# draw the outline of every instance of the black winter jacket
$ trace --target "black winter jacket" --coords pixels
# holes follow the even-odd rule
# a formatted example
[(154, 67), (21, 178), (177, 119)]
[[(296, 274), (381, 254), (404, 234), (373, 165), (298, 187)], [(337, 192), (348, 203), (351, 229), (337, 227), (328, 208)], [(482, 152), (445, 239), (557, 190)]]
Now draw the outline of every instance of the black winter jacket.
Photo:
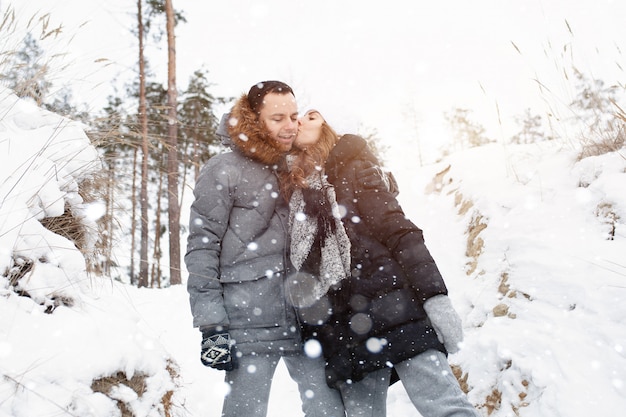
[[(446, 352), (444, 346), (439, 342), (423, 308), (424, 301), (435, 295), (448, 293), (442, 277), (424, 242), (422, 231), (406, 217), (395, 196), (386, 189), (364, 189), (357, 180), (357, 172), (373, 164), (380, 165), (363, 138), (352, 135), (344, 135), (329, 156), (325, 168), (329, 181), (335, 188), (338, 203), (345, 211), (343, 223), (351, 242), (352, 275), (317, 304), (302, 312), (305, 322), (305, 334), (321, 343), (327, 363), (327, 382), (332, 388), (340, 381), (358, 381), (368, 373), (403, 361), (431, 348)], [(324, 316), (325, 312), (331, 312), (329, 317)]]

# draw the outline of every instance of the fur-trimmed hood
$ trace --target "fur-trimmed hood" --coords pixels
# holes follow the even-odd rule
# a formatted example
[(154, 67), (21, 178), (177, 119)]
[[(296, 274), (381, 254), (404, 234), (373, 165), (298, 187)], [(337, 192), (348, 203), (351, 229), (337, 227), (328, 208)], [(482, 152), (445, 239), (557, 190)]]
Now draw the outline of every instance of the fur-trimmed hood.
[(266, 128), (257, 120), (257, 116), (251, 108), (246, 95), (244, 94), (237, 100), (230, 113), (224, 116), (220, 127), (222, 130), (226, 128), (230, 140), (224, 141), (224, 131), (221, 136), (224, 142), (230, 146), (233, 150), (237, 150), (252, 159), (268, 165), (280, 165), (284, 158), (285, 152), (280, 146), (280, 144), (271, 138)]

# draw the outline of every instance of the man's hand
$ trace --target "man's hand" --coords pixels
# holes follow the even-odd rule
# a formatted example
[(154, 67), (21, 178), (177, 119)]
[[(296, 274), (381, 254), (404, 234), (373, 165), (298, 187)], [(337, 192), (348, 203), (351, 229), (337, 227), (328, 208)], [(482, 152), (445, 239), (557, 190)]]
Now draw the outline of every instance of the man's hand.
[(364, 189), (374, 189), (387, 191), (396, 196), (399, 192), (397, 183), (392, 173), (385, 171), (378, 165), (371, 164), (358, 172), (357, 173), (357, 179), (361, 184)]
[(203, 331), (203, 339), (201, 345), (201, 361), (204, 365), (215, 369), (229, 371), (233, 370), (236, 366), (234, 352), (234, 343), (230, 338), (229, 332)]

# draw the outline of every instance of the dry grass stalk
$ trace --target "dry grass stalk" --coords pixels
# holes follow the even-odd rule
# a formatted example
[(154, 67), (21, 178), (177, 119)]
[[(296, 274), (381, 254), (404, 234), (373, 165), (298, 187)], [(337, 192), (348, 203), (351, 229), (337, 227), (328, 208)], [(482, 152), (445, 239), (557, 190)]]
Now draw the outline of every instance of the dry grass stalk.
[[(31, 295), (28, 291), (23, 289), (20, 284), (21, 280), (28, 277), (33, 271), (35, 267), (35, 263), (30, 259), (20, 256), (13, 258), (13, 266), (7, 269), (3, 274), (4, 277), (8, 278), (10, 286), (18, 296), (31, 297)], [(60, 306), (65, 306), (70, 307), (74, 305), (74, 300), (71, 298), (61, 294), (52, 293), (45, 301), (39, 304), (45, 306), (44, 312), (48, 314), (53, 313), (56, 308)]]
[(582, 148), (578, 156), (578, 161), (588, 157), (597, 156), (613, 152), (619, 152), (626, 144), (626, 123), (619, 123), (618, 126), (611, 130), (604, 131), (600, 134), (598, 139), (590, 140), (592, 139), (582, 139)]
[(495, 411), (499, 410), (501, 406), (502, 396), (502, 392), (495, 388), (491, 391), (491, 394), (486, 397), (485, 402), (483, 406), (487, 411), (487, 415), (491, 415)]
[(19, 280), (28, 275), (32, 271), (33, 265), (32, 260), (22, 257), (18, 257), (13, 259), (13, 266), (6, 271), (3, 275), (8, 278), (10, 286), (15, 288), (18, 284)]
[(602, 202), (596, 207), (595, 214), (602, 222), (607, 225), (608, 229), (608, 235), (607, 240), (614, 240), (616, 232), (617, 224), (621, 217), (616, 212), (612, 204), (607, 202)]
[(448, 165), (446, 168), (435, 174), (431, 183), (426, 186), (425, 193), (430, 194), (436, 192), (441, 192), (443, 186), (451, 183), (453, 179), (449, 178), (447, 182), (448, 183), (444, 184), (444, 179), (451, 169), (451, 165)]
[[(53, 83), (53, 76), (62, 74), (71, 64), (63, 62), (68, 47), (59, 45), (63, 31), (63, 25), (54, 26), (50, 24), (50, 14), (33, 14), (22, 29), (19, 18), (10, 4), (4, 12), (0, 26), (0, 80), (6, 86), (10, 88), (20, 97), (29, 97), (33, 99), (40, 105), (47, 99)], [(29, 50), (27, 46), (29, 37), (37, 42), (35, 50)], [(29, 56), (28, 63), (24, 61), (23, 53), (27, 49)], [(62, 51), (55, 53), (50, 50)]]
[[(489, 394), (485, 398), (484, 403), (478, 406), (479, 409), (485, 409), (488, 416), (492, 415), (496, 411), (500, 410), (502, 406), (502, 393), (497, 386), (494, 386)], [(529, 405), (527, 399), (530, 382), (524, 378), (521, 382), (522, 387), (522, 391), (518, 393), (519, 403), (511, 404), (510, 405), (515, 416), (519, 416), (519, 410)], [(469, 374), (464, 372), (460, 366), (451, 364), (451, 369), (461, 388), (464, 393), (467, 394), (472, 390), (468, 382)], [(502, 367), (501, 371), (505, 371), (513, 366), (513, 362), (509, 361)]]
[(469, 209), (473, 207), (473, 202), (470, 200), (466, 200), (464, 199), (462, 194), (458, 192), (456, 193), (455, 194), (455, 206), (459, 207), (458, 214), (461, 215), (465, 215), (469, 210)]
[[(172, 411), (175, 405), (172, 400), (174, 393), (173, 389), (165, 393), (161, 400), (161, 403), (163, 406), (165, 417), (173, 417)], [(171, 378), (174, 382), (177, 387), (179, 383), (180, 375), (178, 369), (173, 361), (168, 361), (167, 369), (169, 373)]]
[[(144, 374), (135, 374), (129, 380), (123, 371), (119, 371), (113, 375), (102, 377), (94, 380), (91, 385), (91, 389), (95, 392), (98, 392), (108, 396), (110, 395), (112, 390), (118, 386), (123, 385), (131, 389), (140, 397), (145, 393), (146, 389), (145, 379), (148, 377)], [(115, 399), (117, 405), (121, 413), (121, 417), (134, 417), (132, 411), (126, 403), (120, 400)]]
[[(498, 290), (503, 296), (505, 296), (509, 293), (510, 289), (510, 285), (508, 284), (508, 280), (509, 276), (508, 272), (503, 272), (501, 275), (501, 280), (499, 285)], [(508, 296), (511, 297), (511, 295)]]
[(451, 369), (461, 388), (464, 393), (467, 394), (469, 393), (470, 389), (469, 385), (467, 381), (468, 381), (469, 374), (468, 373), (464, 373), (462, 368), (458, 365), (455, 365), (451, 364)]
[(71, 207), (66, 203), (64, 212), (61, 216), (44, 218), (40, 221), (43, 226), (50, 231), (66, 238), (75, 244), (78, 250), (82, 252), (85, 247), (86, 238), (85, 235), (86, 231), (80, 219), (75, 216)]
[(478, 265), (478, 258), (482, 253), (484, 245), (484, 240), (479, 235), (483, 230), (487, 228), (487, 224), (483, 223), (483, 219), (482, 215), (475, 213), (468, 227), (467, 236), (467, 243), (466, 256), (472, 259), (467, 264), (468, 268), (465, 274), (470, 275), (475, 272)]
[[(109, 397), (113, 389), (123, 385), (131, 389), (136, 393), (138, 397), (142, 397), (146, 391), (146, 383), (147, 375), (140, 373), (134, 375), (129, 379), (123, 371), (119, 371), (112, 375), (99, 378), (92, 381), (91, 387), (92, 391), (101, 393)], [(174, 390), (168, 390), (161, 398), (160, 402), (163, 407), (164, 417), (172, 417), (175, 405), (172, 399), (174, 394)], [(113, 398), (116, 402), (122, 417), (135, 417), (129, 405), (123, 401)], [(172, 380), (178, 386), (177, 380), (180, 376), (175, 364), (170, 360), (167, 364), (166, 368)]]

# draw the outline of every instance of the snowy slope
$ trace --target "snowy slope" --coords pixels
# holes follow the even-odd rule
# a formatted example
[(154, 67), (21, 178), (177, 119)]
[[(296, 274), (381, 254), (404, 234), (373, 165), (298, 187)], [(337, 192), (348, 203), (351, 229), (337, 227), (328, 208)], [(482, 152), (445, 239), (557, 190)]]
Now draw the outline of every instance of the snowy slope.
[(451, 295), (467, 326), (465, 347), (450, 360), (460, 365), (467, 379), (470, 400), (494, 416), (609, 416), (626, 405), (626, 325), (626, 187), (626, 151), (588, 158), (576, 163), (576, 153), (553, 143), (504, 147), (496, 144), (470, 150), (454, 156), (421, 176), (423, 183), (417, 183), (412, 196), (430, 192), (420, 199), (403, 201), (409, 215), (424, 227), (428, 245), (447, 278)]

